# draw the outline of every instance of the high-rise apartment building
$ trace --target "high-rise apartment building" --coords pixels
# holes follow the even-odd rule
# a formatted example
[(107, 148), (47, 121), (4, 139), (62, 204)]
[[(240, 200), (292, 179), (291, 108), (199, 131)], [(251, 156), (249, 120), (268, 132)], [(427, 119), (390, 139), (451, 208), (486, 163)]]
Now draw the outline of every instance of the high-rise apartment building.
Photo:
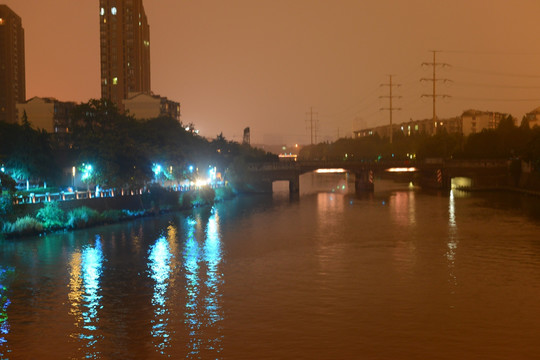
[(128, 98), (129, 94), (137, 92), (150, 93), (150, 46), (149, 27), (143, 5), (141, 0), (100, 0), (100, 26), (101, 72), (101, 90), (102, 98), (111, 100), (122, 110), (124, 109), (122, 100)]
[(5, 5), (0, 5), (0, 121), (15, 122), (17, 118), (16, 109), (16, 103), (26, 101), (25, 74), (24, 30), (22, 26), (21, 18), (8, 7)]

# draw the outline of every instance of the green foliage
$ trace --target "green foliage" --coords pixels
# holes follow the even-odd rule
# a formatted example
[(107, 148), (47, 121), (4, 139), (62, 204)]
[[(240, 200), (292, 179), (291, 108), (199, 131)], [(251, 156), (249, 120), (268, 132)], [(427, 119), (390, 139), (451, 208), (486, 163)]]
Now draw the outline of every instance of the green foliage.
[(179, 195), (178, 203), (180, 208), (183, 209), (188, 209), (192, 207), (192, 202), (194, 198), (194, 193), (191, 191), (187, 192), (184, 192)]
[(450, 133), (442, 131), (432, 136), (425, 134), (418, 134), (407, 136), (399, 132), (395, 134), (393, 144), (389, 143), (388, 139), (381, 139), (377, 135), (353, 139), (340, 139), (333, 143), (324, 143), (304, 147), (299, 154), (299, 159), (304, 160), (355, 161), (373, 161), (390, 159), (397, 160), (406, 159), (407, 154), (416, 154), (418, 161), (429, 157), (452, 158), (475, 158), (479, 159), (500, 158), (520, 158), (533, 163), (536, 169), (540, 164), (540, 129), (535, 128), (531, 129), (524, 123), (519, 127), (515, 126), (514, 119), (510, 116), (502, 119), (497, 129), (487, 130), (465, 137), (460, 134)]
[(13, 223), (6, 222), (3, 226), (3, 232), (9, 236), (20, 236), (33, 235), (42, 232), (44, 228), (42, 223), (36, 219), (30, 216), (26, 216), (18, 219)]
[(0, 194), (1, 196), (3, 190), (5, 190), (10, 193), (11, 193), (15, 192), (16, 188), (16, 182), (12, 177), (5, 173), (0, 171)]
[(187, 192), (180, 194), (178, 202), (181, 208), (186, 209), (209, 205), (213, 204), (216, 196), (214, 189), (207, 187), (203, 187), (203, 188)]
[(68, 213), (66, 227), (73, 229), (82, 228), (97, 224), (101, 221), (101, 217), (98, 211), (91, 209), (87, 207), (81, 207), (73, 210)]
[(39, 209), (36, 215), (36, 218), (41, 221), (46, 229), (57, 229), (65, 226), (66, 219), (66, 215), (64, 211), (60, 208), (57, 202), (47, 202), (43, 208)]
[(105, 222), (109, 222), (113, 223), (118, 222), (122, 220), (127, 217), (124, 211), (120, 210), (112, 209), (108, 209), (110, 210), (106, 210), (101, 213), (101, 219)]
[(27, 119), (23, 119), (23, 125), (0, 122), (0, 158), (4, 158), (6, 170), (15, 179), (32, 179), (53, 180), (60, 172), (54, 159), (51, 135), (44, 130), (39, 130), (33, 129)]
[(12, 197), (9, 195), (4, 195), (0, 194), (0, 225), (1, 227), (3, 223), (7, 221), (6, 219), (13, 209), (13, 204)]
[(212, 204), (214, 203), (215, 195), (215, 190), (210, 187), (204, 187), (198, 190), (198, 197), (201, 202), (201, 205), (207, 205)]
[(230, 186), (227, 186), (223, 187), (217, 188), (214, 190), (215, 192), (214, 202), (220, 202), (234, 197), (234, 193), (232, 188)]
[(10, 213), (13, 209), (13, 201), (11, 196), (7, 195), (0, 195), (0, 219)]

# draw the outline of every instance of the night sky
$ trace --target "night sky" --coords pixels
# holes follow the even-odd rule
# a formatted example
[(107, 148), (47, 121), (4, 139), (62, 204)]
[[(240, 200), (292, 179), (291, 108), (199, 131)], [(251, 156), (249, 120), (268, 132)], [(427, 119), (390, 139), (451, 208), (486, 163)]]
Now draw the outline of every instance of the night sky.
[[(306, 113), (313, 107), (318, 123), (317, 140), (335, 140), (337, 136), (350, 136), (352, 129), (386, 124), (389, 113), (378, 109), (389, 106), (387, 100), (378, 97), (388, 95), (388, 74), (394, 74), (394, 82), (401, 84), (393, 93), (403, 97), (394, 101), (394, 105), (403, 109), (394, 113), (394, 123), (432, 117), (432, 100), (420, 96), (432, 92), (431, 82), (419, 82), (420, 78), (432, 76), (432, 67), (420, 65), (433, 60), (431, 50), (440, 50), (437, 60), (453, 66), (438, 69), (438, 77), (453, 80), (438, 83), (439, 93), (453, 96), (438, 102), (438, 117), (458, 116), (467, 109), (509, 112), (520, 120), (524, 114), (540, 105), (540, 51), (537, 47), (540, 30), (540, 0), (451, 0), (362, 0), (145, 0), (144, 4), (150, 26), (152, 92), (182, 103), (182, 122), (194, 123), (202, 135), (213, 138), (221, 132), (230, 140), (241, 141), (243, 127), (250, 126), (252, 143), (308, 143), (310, 138)], [(34, 96), (53, 97), (65, 101), (86, 101), (100, 96), (99, 27), (99, 2), (95, 0), (3, 0), (5, 4), (22, 17), (26, 44), (26, 75), (27, 99)]]

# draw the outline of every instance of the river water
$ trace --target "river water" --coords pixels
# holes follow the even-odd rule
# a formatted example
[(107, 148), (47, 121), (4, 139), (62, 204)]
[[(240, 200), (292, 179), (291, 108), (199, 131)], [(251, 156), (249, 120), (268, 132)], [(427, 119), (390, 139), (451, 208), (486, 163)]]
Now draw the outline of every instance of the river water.
[(403, 184), (377, 180), (375, 194), (357, 198), (350, 190), (350, 183), (336, 176), (302, 178), (301, 187), (305, 193), (292, 200), (287, 193), (276, 191), (273, 196), (241, 197), (206, 208), (96, 228), (1, 243), (0, 263), (1, 301), (0, 351), (5, 359), (313, 359), (540, 359), (540, 199), (512, 194), (427, 193)]

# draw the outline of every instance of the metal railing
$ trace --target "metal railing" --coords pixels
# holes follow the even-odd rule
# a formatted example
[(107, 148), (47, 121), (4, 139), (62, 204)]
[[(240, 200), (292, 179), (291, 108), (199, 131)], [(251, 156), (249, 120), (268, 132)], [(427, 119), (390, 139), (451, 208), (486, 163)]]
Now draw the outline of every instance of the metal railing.
[[(93, 191), (89, 190), (85, 191), (74, 191), (51, 193), (43, 193), (37, 194), (31, 193), (27, 195), (20, 195), (15, 197), (13, 201), (14, 205), (23, 204), (46, 203), (56, 201), (73, 201), (86, 199), (105, 198), (112, 198), (118, 196), (126, 196), (141, 195), (150, 192), (150, 189), (146, 188), (142, 189), (134, 190), (117, 189), (101, 189), (97, 191)], [(214, 189), (225, 186), (223, 183), (216, 183), (203, 186), (189, 185), (177, 185), (166, 188), (168, 191), (177, 192), (184, 192), (203, 188), (204, 187), (210, 187)]]

